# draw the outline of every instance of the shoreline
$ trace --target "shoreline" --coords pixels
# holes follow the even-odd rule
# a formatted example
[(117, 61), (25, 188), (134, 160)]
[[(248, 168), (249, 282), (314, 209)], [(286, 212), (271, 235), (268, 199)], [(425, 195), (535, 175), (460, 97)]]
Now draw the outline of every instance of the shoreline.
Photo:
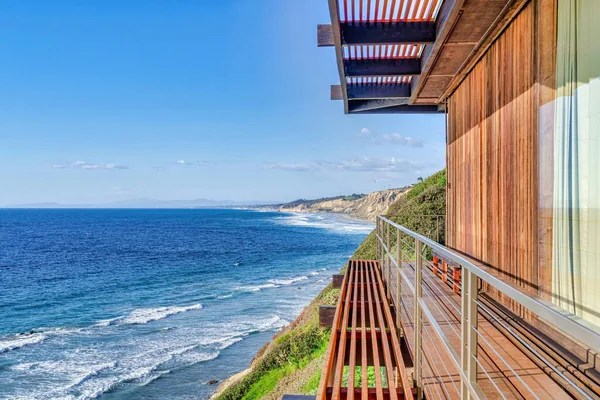
[(285, 209), (273, 207), (258, 207), (254, 208), (248, 208), (245, 210), (260, 212), (273, 212), (285, 214), (317, 214), (334, 215), (347, 220), (356, 222), (367, 223), (375, 224), (374, 220), (349, 213), (345, 212), (341, 212), (322, 210), (317, 210), (307, 209), (299, 210)]
[[(272, 352), (276, 351), (277, 343), (283, 338), (298, 331), (306, 329), (315, 321), (318, 326), (318, 306), (323, 305), (334, 306), (337, 302), (339, 289), (334, 289), (330, 282), (306, 305), (295, 319), (278, 331), (274, 333), (270, 340), (260, 348), (252, 359), (249, 366), (245, 369), (232, 375), (218, 383), (218, 386), (208, 399), (215, 400), (219, 398), (223, 393), (241, 383), (245, 378), (251, 374), (260, 362)], [(315, 372), (320, 373), (322, 363), (324, 354), (316, 354), (306, 366), (307, 371), (300, 369), (293, 372), (288, 376), (284, 376), (276, 385), (275, 389), (282, 390), (281, 385), (285, 388), (294, 387), (297, 389), (301, 389), (299, 382), (306, 384), (311, 374)], [(284, 393), (277, 394), (277, 390), (268, 393), (267, 399), (272, 400), (279, 400)], [(327, 333), (326, 340), (328, 342), (329, 336)], [(298, 394), (292, 389), (292, 393)]]

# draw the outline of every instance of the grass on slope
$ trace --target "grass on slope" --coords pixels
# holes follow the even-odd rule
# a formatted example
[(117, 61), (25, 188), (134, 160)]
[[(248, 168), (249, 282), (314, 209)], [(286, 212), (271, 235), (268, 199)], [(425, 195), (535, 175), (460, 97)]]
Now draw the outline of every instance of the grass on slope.
[[(280, 380), (293, 372), (304, 368), (312, 360), (325, 353), (328, 343), (330, 329), (319, 328), (318, 319), (318, 305), (336, 305), (339, 289), (333, 289), (330, 284), (317, 296), (293, 324), (270, 343), (258, 360), (254, 362), (252, 371), (239, 382), (223, 391), (216, 400), (257, 400), (262, 398), (273, 390)], [(319, 382), (319, 377), (312, 377), (305, 387), (308, 393), (315, 390)]]
[[(399, 197), (388, 209), (385, 215), (391, 220), (411, 230), (429, 237), (445, 244), (445, 222), (444, 216), (446, 212), (446, 170), (444, 169), (430, 176), (423, 181), (416, 184), (405, 194)], [(357, 249), (352, 257), (354, 259), (376, 259), (376, 240), (375, 233), (371, 232)]]

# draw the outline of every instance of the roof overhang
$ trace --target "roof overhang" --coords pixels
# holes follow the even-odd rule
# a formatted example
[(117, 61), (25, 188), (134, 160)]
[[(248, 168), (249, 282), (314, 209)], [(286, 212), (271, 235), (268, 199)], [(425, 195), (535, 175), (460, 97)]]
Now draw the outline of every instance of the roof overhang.
[(343, 100), (345, 113), (443, 113), (445, 100), (489, 43), (503, 30), (505, 23), (529, 0), (328, 0), (332, 24), (317, 26), (318, 46), (335, 48), (340, 84), (332, 86), (332, 100)]

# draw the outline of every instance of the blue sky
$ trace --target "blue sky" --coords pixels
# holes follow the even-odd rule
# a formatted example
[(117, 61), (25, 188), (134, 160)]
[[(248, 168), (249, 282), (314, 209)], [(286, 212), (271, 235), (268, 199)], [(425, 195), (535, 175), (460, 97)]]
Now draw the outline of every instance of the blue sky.
[(421, 115), (344, 115), (342, 103), (329, 100), (329, 85), (339, 83), (333, 48), (316, 47), (316, 24), (329, 22), (327, 0), (223, 0), (55, 1), (3, 0), (0, 20), (0, 205), (44, 202), (77, 203), (99, 203), (145, 197), (167, 200), (204, 198), (216, 200), (279, 201), (378, 190), (408, 184), (443, 167), (445, 155), (443, 116)]

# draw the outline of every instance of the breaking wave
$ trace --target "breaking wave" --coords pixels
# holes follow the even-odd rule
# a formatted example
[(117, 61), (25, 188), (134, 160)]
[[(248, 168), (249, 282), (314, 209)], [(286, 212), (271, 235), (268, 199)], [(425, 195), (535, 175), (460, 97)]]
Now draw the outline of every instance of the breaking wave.
[(286, 279), (272, 279), (268, 281), (276, 285), (290, 285), (297, 282), (305, 280), (309, 279), (308, 278), (307, 276), (302, 276), (298, 277), (294, 277)]
[(374, 224), (366, 221), (350, 219), (339, 215), (322, 213), (292, 213), (281, 216), (274, 217), (274, 221), (279, 224), (294, 226), (308, 227), (331, 230), (337, 233), (356, 234), (369, 234), (374, 228)]
[(40, 343), (46, 340), (48, 336), (38, 333), (28, 334), (12, 335), (8, 337), (0, 339), (0, 353), (6, 352), (17, 349), (29, 345)]
[(154, 321), (163, 319), (169, 316), (193, 310), (197, 310), (202, 308), (202, 304), (189, 305), (191, 306), (177, 306), (154, 308), (142, 308), (133, 310), (130, 314), (123, 316), (98, 322), (95, 326), (125, 325), (144, 324)]

